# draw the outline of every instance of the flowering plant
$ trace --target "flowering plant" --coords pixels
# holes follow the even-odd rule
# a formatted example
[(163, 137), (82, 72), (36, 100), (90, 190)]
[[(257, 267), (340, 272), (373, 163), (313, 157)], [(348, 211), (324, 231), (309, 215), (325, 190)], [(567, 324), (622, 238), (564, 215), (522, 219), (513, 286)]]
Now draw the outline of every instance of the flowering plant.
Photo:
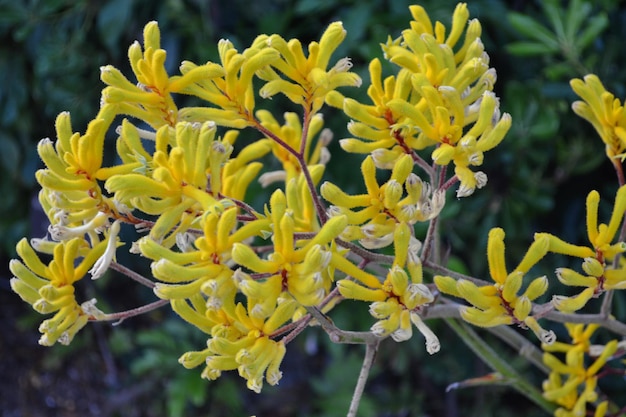
[[(16, 244), (20, 259), (11, 260), (12, 289), (40, 314), (55, 314), (40, 324), (41, 345), (68, 344), (89, 321), (118, 321), (167, 305), (183, 319), (206, 334), (206, 345), (182, 354), (178, 361), (186, 368), (203, 366), (202, 377), (217, 380), (223, 372), (236, 370), (252, 391), (260, 393), (264, 384), (277, 385), (282, 377), (280, 367), (289, 343), (310, 326), (320, 325), (334, 343), (366, 344), (366, 354), (348, 415), (355, 415), (379, 342), (388, 337), (399, 343), (411, 339), (415, 327), (431, 355), (443, 348), (426, 321), (443, 318), (506, 381), (554, 416), (619, 416), (619, 406), (604, 396), (596, 381), (607, 372), (625, 372), (609, 366), (625, 349), (616, 338), (593, 346), (590, 339), (600, 326), (617, 335), (626, 335), (626, 325), (611, 315), (612, 292), (626, 288), (626, 266), (619, 260), (626, 247), (622, 225), (626, 206), (626, 187), (621, 162), (626, 142), (624, 108), (593, 74), (571, 84), (582, 100), (573, 104), (574, 111), (593, 124), (606, 146), (606, 153), (617, 172), (619, 185), (609, 223), (599, 223), (600, 195), (592, 190), (587, 197), (587, 246), (569, 243), (549, 233), (536, 233), (525, 255), (512, 270), (505, 265), (505, 231), (497, 226), (489, 232), (487, 250), (490, 280), (460, 274), (449, 268), (438, 238), (442, 210), (449, 198), (466, 199), (487, 185), (487, 174), (479, 170), (486, 153), (499, 145), (512, 125), (511, 115), (500, 112), (500, 100), (493, 91), (497, 76), (482, 42), (480, 21), (470, 18), (466, 3), (460, 3), (453, 12), (450, 29), (432, 21), (422, 6), (410, 6), (411, 26), (382, 45), (384, 59), (393, 65), (394, 74), (383, 77), (382, 61), (371, 60), (367, 103), (349, 97), (349, 88), (362, 86), (349, 58), (331, 59), (346, 34), (340, 22), (331, 23), (319, 39), (305, 48), (298, 39), (287, 40), (278, 35), (260, 35), (241, 53), (227, 40), (219, 41), (217, 62), (181, 62), (179, 75), (168, 75), (157, 22), (146, 24), (142, 44), (135, 42), (127, 52), (136, 84), (112, 66), (101, 67), (102, 106), (83, 134), (73, 131), (68, 112), (58, 115), (55, 140), (41, 139), (37, 149), (46, 167), (38, 171), (39, 201), (50, 221), (49, 236)], [(78, 301), (74, 285), (87, 276), (99, 280), (111, 269), (153, 289), (156, 301), (124, 312), (104, 313), (95, 299)], [(340, 109), (349, 119), (349, 138), (340, 140), (342, 151), (364, 155), (358, 175), (366, 191), (353, 195), (323, 178), (326, 166), (342, 156), (328, 151), (332, 135), (323, 125), (323, 110), (328, 106)], [(490, 352), (466, 323), (490, 329), (516, 347), (522, 343), (510, 326), (532, 331), (541, 347), (524, 342), (530, 361), (549, 374), (540, 391), (518, 375), (508, 364)], [(344, 330), (332, 323), (332, 309), (346, 299), (367, 302), (372, 319), (371, 329)], [(552, 253), (580, 259), (582, 273), (565, 267), (556, 269), (556, 280), (581, 291), (561, 296), (552, 277), (532, 275), (532, 268)], [(129, 252), (152, 260), (149, 279), (116, 262), (116, 252), (125, 245)], [(298, 109), (279, 118), (258, 104), (280, 93)], [(254, 180), (271, 189), (263, 206), (255, 207), (246, 191)], [(111, 130), (117, 134), (115, 160), (107, 162), (104, 143)], [(558, 339), (549, 321), (565, 323), (572, 345)], [(591, 299), (603, 297), (598, 314), (577, 314)], [(244, 128), (256, 132), (258, 140), (241, 144), (237, 137)], [(204, 105), (180, 107), (175, 100), (183, 94)], [(122, 230), (135, 228), (138, 235), (128, 243), (122, 240)], [(542, 304), (537, 301), (551, 290), (552, 300)], [(565, 363), (551, 352), (565, 353)], [(423, 224), (426, 234), (416, 232)]]

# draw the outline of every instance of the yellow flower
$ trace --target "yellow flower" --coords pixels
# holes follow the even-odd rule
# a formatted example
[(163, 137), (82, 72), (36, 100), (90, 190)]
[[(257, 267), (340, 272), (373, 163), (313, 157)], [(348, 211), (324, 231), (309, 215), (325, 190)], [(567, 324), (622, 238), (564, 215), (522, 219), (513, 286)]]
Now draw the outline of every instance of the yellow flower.
[[(330, 285), (329, 277), (326, 272), (330, 261), (330, 256), (325, 246), (340, 234), (346, 226), (346, 219), (343, 215), (335, 217), (326, 222), (313, 238), (304, 242), (294, 238), (295, 224), (292, 211), (287, 205), (287, 200), (282, 190), (276, 190), (270, 198), (271, 218), (273, 233), (273, 252), (268, 255), (266, 259), (261, 259), (253, 249), (241, 243), (235, 243), (232, 252), (233, 260), (249, 270), (267, 277), (264, 291), (267, 295), (265, 302), (268, 307), (264, 311), (270, 312), (279, 294), (285, 291), (292, 295), (302, 306), (311, 306), (320, 302), (327, 293)], [(242, 292), (252, 291), (249, 285), (260, 283), (253, 280), (242, 280), (239, 284)]]
[(133, 84), (115, 67), (108, 65), (101, 68), (101, 80), (108, 85), (102, 92), (102, 102), (113, 106), (118, 114), (125, 114), (146, 122), (155, 130), (164, 125), (174, 126), (178, 120), (178, 109), (172, 97), (172, 93), (181, 93), (192, 83), (202, 80), (210, 80), (224, 75), (224, 69), (216, 64), (210, 63), (185, 71), (183, 75), (170, 77), (165, 70), (166, 51), (160, 48), (160, 33), (157, 22), (152, 21), (146, 25), (143, 32), (144, 42), (143, 50), (137, 41), (129, 48), (128, 55), (132, 70), (138, 81), (137, 85)]
[(321, 193), (324, 198), (333, 204), (330, 208), (331, 215), (343, 215), (347, 217), (349, 226), (341, 236), (347, 240), (358, 240), (366, 248), (379, 248), (391, 244), (396, 226), (402, 222), (413, 224), (419, 221), (426, 221), (436, 217), (444, 206), (445, 200), (445, 193), (441, 191), (432, 192), (429, 186), (421, 181), (416, 175), (412, 173), (413, 163), (411, 156), (405, 154), (394, 165), (390, 179), (383, 185), (378, 184), (376, 178), (376, 168), (372, 157), (368, 156), (362, 164), (361, 169), (368, 194), (349, 195), (333, 184), (329, 182), (322, 184)]
[(180, 357), (179, 362), (188, 368), (193, 368), (204, 362), (206, 366), (201, 377), (213, 380), (221, 376), (222, 371), (233, 370), (237, 369), (241, 377), (247, 380), (248, 389), (260, 394), (265, 379), (271, 385), (277, 385), (282, 377), (279, 367), (286, 352), (285, 343), (273, 340), (269, 337), (282, 325), (288, 321), (297, 307), (297, 303), (291, 300), (281, 298), (272, 315), (265, 319), (258, 318), (250, 314), (255, 305), (249, 303), (247, 310), (240, 302), (236, 307), (234, 313), (227, 317), (223, 315), (223, 323), (213, 326), (211, 333), (211, 337), (207, 342), (207, 349), (195, 352), (188, 352)]
[[(16, 248), (18, 254), (22, 260), (13, 259), (10, 263), (10, 269), (14, 276), (11, 280), (11, 287), (22, 299), (32, 305), (35, 310), (42, 314), (48, 314), (55, 313), (53, 317), (42, 322), (38, 329), (42, 334), (39, 343), (45, 346), (50, 346), (57, 342), (67, 345), (71, 342), (77, 332), (85, 326), (90, 317), (81, 307), (76, 300), (74, 284), (85, 276), (92, 266), (105, 251), (107, 244), (106, 240), (100, 242), (92, 248), (83, 238), (76, 237), (56, 244), (53, 251), (53, 258), (49, 264), (45, 265), (25, 239), (20, 240)], [(83, 258), (77, 263), (78, 258)]]
[(626, 270), (624, 266), (620, 265), (615, 269), (611, 262), (615, 256), (626, 251), (626, 243), (619, 241), (613, 243), (626, 210), (626, 186), (622, 186), (617, 192), (612, 214), (608, 224), (598, 223), (598, 213), (600, 198), (599, 193), (595, 190), (589, 193), (586, 203), (587, 209), (586, 219), (587, 233), (590, 244), (589, 246), (579, 246), (565, 242), (557, 237), (547, 233), (537, 233), (534, 239), (547, 239), (549, 243), (549, 251), (556, 253), (583, 258), (582, 268), (586, 276), (568, 268), (558, 268), (556, 272), (557, 278), (565, 285), (585, 287), (579, 294), (569, 297), (555, 295), (552, 301), (556, 308), (562, 311), (573, 312), (583, 308), (590, 299), (599, 295), (607, 290), (626, 288)]
[[(221, 63), (219, 77), (204, 77), (187, 84), (180, 92), (196, 96), (216, 106), (217, 107), (184, 107), (179, 114), (179, 119), (195, 122), (213, 121), (218, 125), (240, 129), (257, 124), (254, 118), (255, 100), (255, 90), (253, 84), (253, 76), (271, 64), (279, 59), (279, 53), (272, 48), (268, 48), (264, 41), (268, 36), (262, 35), (257, 38), (251, 47), (247, 48), (243, 53), (239, 53), (230, 41), (222, 39), (218, 44), (218, 50)], [(197, 72), (199, 67), (188, 61), (184, 61), (181, 66), (183, 77)]]
[[(484, 153), (500, 143), (511, 126), (511, 115), (500, 113), (498, 99), (492, 92), (496, 77), (495, 70), (489, 68), (489, 58), (480, 39), (481, 27), (477, 19), (468, 23), (469, 14), (466, 3), (460, 3), (455, 10), (450, 34), (445, 36), (445, 28), (439, 21), (434, 27), (422, 6), (410, 6), (414, 20), (410, 28), (402, 32), (402, 38), (388, 41), (383, 47), (385, 58), (401, 67), (396, 77), (391, 76), (382, 81), (382, 68), (378, 59), (370, 63), (371, 86), (367, 90), (373, 104), (365, 105), (334, 92), (329, 93), (327, 102), (344, 110), (353, 120), (347, 128), (354, 137), (342, 140), (341, 145), (347, 152), (371, 153), (378, 168), (391, 168), (403, 154), (410, 154), (415, 161), (422, 161), (416, 152), (435, 144), (431, 156), (436, 165), (454, 164), (456, 177), (460, 182), (457, 197), (467, 196), (486, 184), (487, 178), (483, 172), (473, 172), (469, 167), (482, 165)], [(461, 36), (465, 32), (464, 44), (454, 50)]]
[(572, 108), (575, 113), (592, 124), (605, 145), (607, 157), (612, 160), (616, 157), (621, 156), (626, 148), (626, 110), (619, 99), (615, 98), (613, 94), (607, 91), (598, 77), (594, 74), (590, 74), (585, 76), (583, 80), (577, 79), (570, 80), (570, 84), (575, 93), (583, 99), (583, 101), (576, 101), (572, 104)]
[(512, 272), (508, 272), (505, 263), (504, 231), (500, 228), (492, 228), (488, 237), (487, 255), (490, 274), (495, 283), (494, 285), (478, 286), (470, 281), (462, 279), (457, 281), (447, 276), (435, 276), (434, 281), (440, 291), (464, 299), (473, 306), (461, 308), (461, 317), (470, 323), (482, 327), (491, 327), (501, 325), (517, 324), (524, 328), (530, 328), (543, 343), (553, 343), (555, 339), (554, 333), (543, 329), (531, 314), (532, 301), (544, 294), (548, 287), (548, 282), (545, 276), (535, 278), (520, 296), (519, 292), (522, 286), (524, 275), (540, 260), (545, 256), (548, 250), (548, 239), (538, 239), (531, 245), (526, 254), (519, 264)]
[(44, 139), (39, 142), (37, 150), (47, 168), (37, 171), (36, 177), (42, 188), (38, 198), (51, 223), (72, 226), (81, 225), (94, 219), (99, 211), (116, 211), (115, 204), (102, 194), (98, 180), (105, 179), (102, 164), (105, 134), (113, 119), (114, 115), (109, 107), (104, 107), (95, 119), (90, 122), (84, 135), (73, 132), (69, 113), (65, 112), (58, 115), (55, 126), (57, 139), (55, 144), (49, 139)]
[[(597, 374), (618, 349), (618, 341), (614, 339), (599, 349), (600, 351), (592, 362), (586, 361), (586, 356), (590, 356), (590, 337), (599, 326), (594, 324), (588, 325), (566, 323), (566, 328), (572, 340), (571, 344), (559, 342), (549, 346), (543, 344), (542, 348), (546, 351), (543, 356), (543, 361), (550, 369), (549, 378), (543, 382), (543, 396), (547, 399), (554, 402), (560, 406), (555, 412), (555, 416), (580, 416), (587, 414), (587, 404), (596, 402), (598, 395), (596, 388), (598, 379)], [(597, 406), (596, 415), (602, 416), (606, 410), (607, 404)], [(558, 352), (565, 355), (565, 362), (562, 361), (550, 352)]]
[[(270, 112), (260, 109), (256, 114), (262, 126), (294, 150), (301, 151), (307, 167), (311, 171), (315, 171), (317, 183), (323, 174), (324, 167), (330, 158), (330, 154), (326, 147), (332, 138), (332, 133), (327, 129), (322, 130), (323, 124), (323, 118), (321, 114), (312, 116), (307, 129), (303, 129), (298, 114), (291, 112), (284, 113), (285, 124), (281, 126)], [(273, 154), (282, 165), (283, 170), (264, 173), (258, 180), (264, 187), (279, 180), (287, 183), (292, 179), (298, 178), (302, 170), (298, 159), (281, 144), (274, 141), (270, 141)], [(315, 136), (322, 131), (314, 147), (312, 146)]]
[(148, 237), (142, 238), (137, 244), (142, 255), (154, 260), (151, 267), (153, 276), (163, 282), (156, 284), (154, 291), (158, 297), (171, 300), (185, 298), (191, 299), (201, 293), (207, 297), (206, 305), (209, 310), (223, 309), (233, 314), (235, 303), (235, 296), (237, 289), (232, 278), (233, 272), (230, 267), (231, 259), (231, 251), (235, 243), (245, 241), (250, 238), (261, 234), (263, 230), (269, 229), (269, 221), (265, 219), (257, 219), (239, 227), (236, 207), (232, 207), (220, 212), (207, 212), (201, 218), (202, 236), (195, 239), (187, 250), (179, 252), (174, 251)]
[(359, 76), (349, 71), (352, 65), (348, 58), (341, 58), (330, 70), (328, 67), (331, 56), (346, 36), (346, 32), (341, 22), (335, 22), (330, 24), (318, 42), (311, 42), (308, 46), (309, 53), (307, 58), (299, 40), (293, 39), (287, 41), (278, 35), (272, 35), (266, 38), (267, 45), (280, 53), (280, 59), (273, 61), (270, 68), (265, 69), (259, 73), (259, 77), (267, 82), (260, 90), (261, 97), (268, 98), (278, 93), (282, 93), (290, 100), (297, 104), (304, 106), (306, 112), (311, 115), (317, 113), (324, 103), (327, 94), (340, 87), (347, 86), (361, 86), (361, 80)]
[[(405, 222), (398, 226), (393, 234), (394, 244), (394, 253), (398, 254), (392, 267), (389, 271), (385, 280), (381, 282), (364, 271), (354, 268), (346, 268), (344, 264), (333, 258), (333, 265), (359, 281), (357, 282), (350, 279), (343, 279), (337, 282), (337, 287), (342, 295), (347, 298), (371, 302), (369, 311), (372, 316), (378, 320), (371, 328), (372, 333), (380, 337), (391, 336), (395, 341), (399, 342), (411, 339), (413, 323), (426, 339), (426, 349), (431, 354), (436, 353), (440, 347), (439, 340), (423, 322), (419, 314), (420, 308), (432, 302), (434, 298), (428, 287), (423, 284), (422, 268), (413, 243), (410, 228)], [(405, 265), (409, 273), (404, 269)]]
[(185, 231), (197, 220), (200, 215), (215, 205), (222, 206), (232, 204), (225, 201), (219, 202), (218, 198), (221, 187), (221, 170), (223, 165), (229, 158), (232, 148), (229, 142), (215, 140), (215, 125), (210, 122), (199, 125), (181, 122), (177, 124), (175, 130), (167, 126), (160, 127), (156, 135), (156, 148), (149, 169), (144, 173), (135, 172), (112, 175), (105, 183), (106, 190), (113, 193), (116, 201), (135, 207), (147, 214), (160, 216), (150, 231), (151, 238), (159, 240), (166, 239), (164, 245), (171, 246), (175, 241), (176, 235)]

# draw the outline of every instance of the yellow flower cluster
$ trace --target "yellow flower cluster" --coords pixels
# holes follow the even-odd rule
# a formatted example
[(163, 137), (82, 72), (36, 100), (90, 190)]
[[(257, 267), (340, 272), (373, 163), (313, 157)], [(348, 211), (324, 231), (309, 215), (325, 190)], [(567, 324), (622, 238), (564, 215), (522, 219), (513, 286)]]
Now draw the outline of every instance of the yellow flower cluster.
[[(42, 345), (49, 346), (59, 342), (66, 345), (70, 343), (78, 331), (85, 326), (90, 318), (87, 302), (82, 306), (76, 301), (74, 283), (82, 278), (94, 264), (106, 249), (106, 242), (102, 241), (92, 248), (81, 238), (73, 238), (53, 245), (53, 259), (47, 266), (43, 263), (26, 239), (22, 239), (17, 246), (17, 251), (22, 260), (11, 260), (10, 269), (15, 277), (11, 279), (11, 288), (25, 301), (32, 305), (35, 310), (42, 314), (48, 314), (55, 313), (53, 317), (42, 322), (38, 330), (43, 334), (38, 342)], [(75, 266), (75, 260), (79, 257), (83, 258), (79, 264)]]
[(608, 290), (626, 288), (626, 267), (620, 264), (616, 267), (611, 263), (615, 257), (626, 251), (626, 243), (615, 239), (617, 233), (626, 212), (626, 186), (622, 186), (617, 192), (612, 215), (608, 224), (598, 223), (598, 211), (600, 199), (599, 193), (595, 190), (589, 193), (586, 201), (587, 211), (586, 219), (587, 231), (590, 246), (578, 246), (563, 241), (557, 237), (546, 233), (537, 233), (534, 239), (549, 240), (549, 252), (562, 254), (583, 259), (582, 266), (584, 275), (569, 268), (560, 268), (556, 269), (556, 275), (560, 282), (569, 286), (585, 287), (580, 293), (572, 297), (554, 296), (552, 302), (557, 309), (566, 312), (575, 312), (584, 307), (591, 298), (596, 297)]
[[(592, 412), (594, 417), (605, 417), (608, 407), (608, 401), (601, 401), (595, 408), (595, 412), (586, 410), (589, 404), (598, 402), (597, 380), (599, 372), (611, 358), (618, 348), (618, 340), (613, 340), (602, 346), (593, 346), (590, 342), (590, 338), (599, 326), (592, 324), (586, 326), (582, 324), (566, 324), (565, 326), (572, 340), (571, 344), (560, 342), (541, 346), (545, 351), (542, 362), (550, 368), (549, 378), (543, 382), (543, 397), (558, 404), (559, 408), (554, 413), (555, 417), (575, 417), (588, 415)], [(564, 354), (565, 362), (561, 360), (551, 352)], [(593, 362), (588, 362), (587, 357), (591, 357)]]
[(488, 238), (487, 255), (490, 274), (496, 284), (490, 285), (478, 286), (472, 282), (464, 279), (456, 280), (448, 276), (435, 276), (434, 281), (440, 291), (467, 300), (472, 306), (461, 308), (461, 316), (470, 323), (482, 327), (516, 324), (522, 327), (531, 329), (541, 341), (548, 344), (554, 342), (555, 336), (553, 332), (544, 330), (531, 314), (532, 302), (545, 293), (548, 287), (548, 278), (544, 276), (533, 279), (521, 295), (519, 293), (522, 287), (524, 277), (535, 264), (544, 257), (548, 249), (548, 238), (535, 240), (518, 266), (511, 272), (507, 272), (505, 258), (504, 231), (499, 228), (495, 228), (490, 231)]
[(335, 258), (337, 268), (351, 275), (356, 281), (348, 278), (338, 281), (337, 286), (341, 294), (346, 298), (370, 302), (370, 314), (378, 320), (371, 328), (372, 333), (380, 337), (390, 336), (397, 342), (408, 340), (412, 335), (412, 322), (426, 338), (426, 349), (431, 354), (436, 353), (440, 348), (439, 340), (420, 318), (419, 312), (422, 307), (431, 303), (435, 298), (427, 286), (423, 284), (422, 266), (418, 253), (420, 244), (413, 236), (407, 223), (401, 223), (395, 230), (393, 235), (395, 256), (394, 265), (390, 268), (384, 281), (380, 282), (378, 278), (350, 264), (340, 258)]
[(445, 204), (445, 192), (441, 190), (434, 191), (416, 175), (412, 171), (414, 165), (411, 156), (403, 155), (394, 166), (389, 180), (383, 185), (378, 184), (376, 178), (376, 166), (371, 156), (366, 157), (361, 166), (361, 173), (365, 182), (367, 194), (353, 195), (348, 195), (337, 186), (329, 182), (322, 183), (321, 193), (324, 198), (333, 204), (329, 210), (331, 216), (347, 216), (348, 225), (341, 237), (349, 241), (357, 240), (365, 247), (369, 249), (381, 248), (392, 243), (394, 234), (399, 225), (405, 223), (413, 225), (417, 222), (423, 222), (437, 217)]
[[(411, 338), (413, 324), (424, 336), (429, 354), (439, 351), (439, 341), (419, 315), (436, 298), (422, 278), (421, 242), (415, 236), (414, 224), (437, 219), (444, 205), (446, 189), (459, 180), (458, 196), (469, 195), (486, 183), (486, 176), (468, 167), (482, 165), (483, 153), (498, 145), (511, 125), (510, 116), (500, 114), (498, 98), (491, 92), (496, 78), (480, 39), (481, 25), (470, 17), (463, 2), (455, 10), (449, 35), (438, 21), (434, 28), (423, 8), (413, 5), (411, 28), (383, 46), (386, 59), (399, 66), (398, 74), (383, 80), (380, 60), (370, 63), (371, 84), (368, 91), (373, 104), (363, 104), (343, 96), (336, 88), (361, 85), (348, 57), (331, 64), (331, 57), (347, 34), (340, 22), (331, 23), (319, 39), (305, 48), (298, 39), (285, 40), (279, 35), (260, 35), (241, 53), (226, 39), (218, 43), (219, 62), (199, 65), (184, 60), (177, 75), (168, 75), (157, 22), (149, 22), (143, 30), (143, 45), (136, 41), (127, 51), (135, 82), (110, 65), (101, 68), (102, 92), (100, 110), (84, 134), (73, 132), (68, 112), (57, 116), (55, 141), (43, 139), (37, 149), (46, 167), (36, 173), (42, 189), (38, 198), (51, 223), (48, 238), (18, 243), (19, 260), (11, 261), (12, 289), (41, 313), (55, 315), (41, 324), (41, 344), (68, 343), (89, 320), (111, 319), (95, 307), (96, 300), (77, 302), (75, 284), (87, 275), (101, 278), (114, 262), (123, 227), (134, 226), (139, 236), (129, 243), (129, 251), (150, 259), (153, 281), (138, 278), (185, 320), (207, 334), (206, 349), (185, 353), (179, 360), (186, 368), (206, 364), (202, 376), (215, 380), (223, 371), (237, 370), (252, 391), (259, 392), (265, 382), (275, 386), (282, 376), (279, 369), (290, 337), (280, 338), (321, 311), (325, 312), (343, 297), (370, 302), (370, 313), (377, 321), (371, 328), (372, 335), (402, 341)], [(540, 330), (530, 311), (531, 301), (545, 292), (545, 278), (537, 278), (520, 297), (522, 277), (538, 259), (547, 239), (539, 239), (516, 270), (508, 275), (503, 263), (503, 231), (490, 234), (490, 263), (496, 285), (479, 289), (460, 281), (450, 293), (464, 297), (476, 306), (462, 310), (465, 319), (483, 325), (519, 323)], [(326, 104), (340, 107), (353, 120), (347, 128), (354, 137), (340, 141), (346, 151), (368, 154), (361, 166), (366, 192), (352, 196), (328, 181), (317, 190), (330, 157), (327, 146), (332, 138), (319, 111)], [(301, 108), (301, 114), (286, 112), (282, 123), (269, 111), (257, 108), (257, 98), (270, 98), (280, 93)], [(393, 244), (395, 256), (384, 262), (384, 279), (356, 265), (352, 248), (366, 265), (373, 251)], [(248, 188), (256, 178), (263, 186), (275, 185), (267, 205), (257, 210), (249, 204)], [(105, 136), (113, 129), (117, 135), (114, 158), (105, 158)], [(203, 107), (178, 107), (175, 95), (188, 95), (203, 101)], [(263, 137), (249, 143), (237, 142), (240, 129), (250, 128)], [(433, 146), (431, 166), (417, 152)], [(272, 155), (277, 163), (264, 171), (260, 159)], [(453, 162), (456, 176), (446, 182), (445, 166)], [(413, 172), (417, 164), (430, 176), (428, 183)], [(390, 177), (380, 184), (376, 172), (390, 169)], [(438, 277), (441, 289), (451, 289), (449, 279)], [(52, 255), (46, 266), (36, 252)]]
[[(373, 60), (370, 65), (371, 86), (367, 90), (373, 104), (366, 105), (350, 99), (344, 99), (337, 91), (328, 95), (327, 103), (342, 108), (352, 120), (347, 129), (356, 137), (342, 140), (341, 145), (347, 152), (370, 153), (379, 168), (391, 168), (403, 154), (407, 154), (418, 159), (416, 151), (435, 146), (430, 156), (435, 164), (445, 166), (454, 162), (456, 178), (461, 182), (456, 196), (467, 196), (486, 184), (487, 178), (483, 172), (474, 172), (468, 167), (482, 165), (484, 153), (498, 145), (511, 126), (511, 116), (499, 112), (499, 100), (492, 92), (496, 77), (495, 70), (489, 67), (489, 58), (480, 39), (481, 26), (477, 19), (469, 21), (469, 12), (465, 3), (459, 3), (454, 12), (450, 32), (446, 38), (444, 25), (439, 22), (434, 26), (425, 10), (417, 5), (409, 7), (413, 18), (410, 29), (403, 31), (401, 39), (389, 40), (383, 47), (386, 59), (400, 66), (397, 76), (390, 76), (382, 80), (382, 66), (378, 59)], [(465, 31), (464, 42), (458, 42)]]
[(572, 108), (576, 114), (590, 122), (593, 126), (602, 140), (605, 144), (607, 157), (612, 160), (616, 157), (623, 157), (624, 150), (626, 149), (626, 109), (614, 95), (606, 90), (604, 86), (597, 76), (593, 74), (589, 74), (582, 79), (574, 79), (570, 82), (571, 86), (575, 93), (583, 99), (583, 101), (577, 101), (572, 104)]

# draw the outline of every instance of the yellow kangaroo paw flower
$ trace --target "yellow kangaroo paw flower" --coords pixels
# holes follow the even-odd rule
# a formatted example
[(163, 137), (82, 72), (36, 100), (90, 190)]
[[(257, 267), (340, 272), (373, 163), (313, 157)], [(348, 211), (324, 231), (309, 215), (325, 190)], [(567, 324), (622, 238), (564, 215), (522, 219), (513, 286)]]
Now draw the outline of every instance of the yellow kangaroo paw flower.
[(463, 298), (475, 306), (482, 310), (486, 310), (500, 305), (500, 298), (493, 296), (487, 296), (481, 292), (477, 286), (470, 281), (461, 279), (462, 280), (457, 281), (457, 289), (462, 298)]
[(508, 274), (506, 270), (505, 257), (505, 249), (504, 240), (505, 234), (502, 228), (494, 228), (489, 231), (487, 252), (490, 274), (491, 276), (497, 283), (504, 284), (505, 281)]
[(443, 293), (451, 295), (457, 297), (462, 298), (461, 294), (457, 288), (457, 281), (450, 277), (437, 275), (433, 279), (435, 284), (439, 290)]
[(626, 269), (618, 269), (616, 270), (610, 269), (605, 271), (604, 276), (605, 277), (604, 288), (609, 289), (626, 289)]
[(30, 286), (22, 280), (17, 278), (10, 278), (10, 285), (12, 290), (19, 295), (22, 300), (32, 305), (33, 305), (40, 299), (40, 295), (36, 289)]
[(547, 233), (535, 233), (535, 240), (546, 238), (550, 241), (549, 251), (553, 253), (557, 253), (562, 254), (583, 258), (590, 257), (594, 257), (595, 255), (594, 251), (588, 247), (579, 246), (567, 243), (555, 236)]
[(213, 327), (216, 323), (208, 318), (204, 315), (199, 313), (188, 304), (187, 300), (181, 298), (177, 299), (171, 299), (170, 304), (172, 308), (179, 316), (205, 333), (210, 334)]
[(516, 299), (514, 307), (513, 314), (516, 319), (520, 321), (524, 321), (528, 316), (532, 309), (532, 302), (527, 298), (522, 296)]
[(332, 252), (332, 258), (329, 264), (371, 288), (381, 288), (382, 284), (377, 277), (359, 268), (341, 255), (335, 252)]
[(542, 276), (535, 279), (531, 282), (522, 296), (527, 298), (532, 301), (544, 294), (547, 291), (549, 282), (546, 276)]
[(585, 258), (582, 264), (582, 269), (589, 275), (597, 278), (602, 276), (605, 271), (605, 266), (601, 263), (594, 257)]
[(31, 288), (36, 291), (45, 285), (50, 283), (50, 281), (39, 277), (28, 268), (24, 264), (18, 260), (12, 259), (9, 264), (9, 269), (14, 275), (18, 279)]
[(557, 310), (570, 313), (577, 311), (584, 307), (589, 300), (593, 297), (595, 289), (595, 285), (593, 288), (587, 288), (577, 295), (572, 297), (568, 297), (555, 295), (552, 299), (552, 303)]
[(503, 309), (493, 308), (486, 310), (482, 310), (472, 307), (464, 306), (460, 308), (461, 317), (466, 321), (479, 327), (493, 327), (501, 325), (507, 325), (512, 324), (512, 317), (506, 315)]
[(585, 276), (575, 271), (568, 268), (557, 268), (555, 272), (558, 280), (565, 285), (574, 286), (594, 287), (597, 283), (597, 279), (595, 277)]
[(506, 278), (502, 287), (502, 296), (506, 301), (510, 303), (517, 299), (517, 294), (521, 287), (523, 280), (524, 274), (520, 271), (515, 271), (510, 274)]
[(356, 300), (373, 302), (374, 301), (385, 301), (387, 298), (387, 294), (381, 289), (371, 289), (364, 287), (356, 282), (345, 279), (337, 281), (337, 287), (342, 295), (347, 298)]

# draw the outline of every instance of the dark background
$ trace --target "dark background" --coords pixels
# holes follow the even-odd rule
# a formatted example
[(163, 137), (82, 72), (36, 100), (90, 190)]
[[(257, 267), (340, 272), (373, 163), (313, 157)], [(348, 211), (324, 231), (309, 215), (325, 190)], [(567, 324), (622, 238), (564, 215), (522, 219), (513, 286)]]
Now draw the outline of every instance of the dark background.
[[(108, 1), (0, 0), (0, 409), (3, 416), (323, 416), (340, 416), (346, 414), (365, 348), (332, 345), (319, 329), (309, 329), (290, 345), (283, 367), (284, 377), (278, 388), (266, 387), (260, 396), (250, 392), (238, 375), (226, 375), (214, 383), (199, 379), (199, 370), (187, 371), (175, 361), (184, 351), (202, 348), (204, 336), (164, 310), (117, 325), (88, 325), (70, 346), (41, 347), (37, 343), (40, 317), (10, 291), (8, 264), (19, 238), (44, 236), (47, 220), (37, 208), (35, 170), (41, 168), (35, 146), (42, 137), (54, 137), (54, 120), (59, 111), (71, 111), (74, 130), (83, 132), (89, 120), (96, 114), (100, 96), (99, 66), (113, 64), (131, 78), (126, 52), (148, 21), (158, 19), (170, 74), (176, 73), (180, 60), (217, 61), (217, 40), (228, 37), (241, 51), (260, 33), (278, 33), (287, 39), (297, 37), (304, 43), (318, 39), (328, 23), (341, 19), (349, 34), (334, 58), (350, 56), (367, 86), (367, 61), (382, 56), (379, 44), (399, 35), (411, 20), (407, 1), (240, 0), (220, 1), (182, 0), (112, 0)], [(504, 143), (486, 155), (484, 168), (490, 183), (470, 198), (449, 202), (443, 214), (442, 235), (457, 267), (482, 277), (486, 272), (484, 251), (488, 229), (500, 225), (507, 233), (507, 256), (517, 262), (537, 231), (550, 231), (571, 242), (584, 242), (584, 200), (590, 189), (599, 189), (608, 210), (617, 187), (614, 172), (604, 157), (604, 146), (591, 127), (574, 115), (569, 106), (575, 98), (568, 85), (570, 79), (594, 71), (617, 97), (624, 97), (626, 14), (617, 0), (595, 1), (572, 37), (559, 39), (558, 49), (534, 54), (511, 46), (515, 42), (533, 40), (509, 22), (512, 11), (524, 14), (554, 33), (555, 27), (539, 1), (480, 0), (469, 3), (472, 18), (479, 18), (483, 27), (483, 41), (499, 76), (496, 86), (502, 110), (513, 114), (513, 126)], [(388, 340), (382, 344), (359, 411), (361, 416), (542, 416), (543, 412), (507, 387), (475, 388), (445, 393), (447, 384), (490, 372), (443, 323), (428, 323), (442, 340), (442, 350), (432, 358), (425, 353), (420, 335), (401, 345)], [(85, 296), (95, 294), (113, 310), (130, 308), (152, 300), (150, 292), (120, 279), (83, 287)], [(361, 158), (343, 154), (335, 143), (326, 178), (355, 193), (362, 184), (348, 183)], [(372, 323), (365, 306), (346, 303), (332, 316), (346, 328), (365, 329)], [(432, 19), (449, 24), (455, 1), (422, 1)], [(347, 136), (345, 115), (324, 109), (326, 123), (338, 139)], [(543, 376), (535, 375), (520, 358), (495, 342), (512, 364), (533, 377), (538, 387)], [(573, 4), (582, 11), (581, 2), (553, 2), (565, 20)], [(584, 31), (604, 16), (608, 25), (596, 34)], [(547, 261), (536, 274), (551, 274), (560, 260)], [(624, 319), (624, 298), (617, 294), (615, 315)], [(366, 88), (344, 91), (348, 96), (364, 98)], [(260, 104), (270, 110), (273, 102)]]

